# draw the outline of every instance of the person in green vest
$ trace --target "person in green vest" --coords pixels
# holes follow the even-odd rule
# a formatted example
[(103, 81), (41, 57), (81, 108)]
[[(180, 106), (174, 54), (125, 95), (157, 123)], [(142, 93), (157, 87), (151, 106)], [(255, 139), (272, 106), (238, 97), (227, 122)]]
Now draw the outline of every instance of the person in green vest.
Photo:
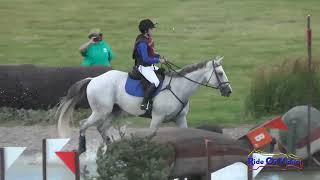
[(103, 40), (103, 35), (100, 30), (101, 29), (94, 28), (96, 29), (91, 29), (88, 35), (89, 41), (80, 46), (80, 52), (83, 57), (82, 67), (83, 66), (90, 66), (97, 65), (111, 67), (111, 60), (114, 59), (114, 55), (109, 45), (106, 41)]

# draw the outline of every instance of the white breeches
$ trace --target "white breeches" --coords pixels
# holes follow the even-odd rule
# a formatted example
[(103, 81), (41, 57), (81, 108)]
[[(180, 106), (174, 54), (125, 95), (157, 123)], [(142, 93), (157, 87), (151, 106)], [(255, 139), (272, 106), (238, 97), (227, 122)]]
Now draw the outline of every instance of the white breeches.
[(160, 82), (154, 71), (154, 70), (158, 70), (159, 69), (158, 67), (153, 65), (154, 66), (141, 66), (141, 64), (138, 68), (138, 71), (151, 83), (155, 84), (156, 87), (158, 87), (160, 83)]

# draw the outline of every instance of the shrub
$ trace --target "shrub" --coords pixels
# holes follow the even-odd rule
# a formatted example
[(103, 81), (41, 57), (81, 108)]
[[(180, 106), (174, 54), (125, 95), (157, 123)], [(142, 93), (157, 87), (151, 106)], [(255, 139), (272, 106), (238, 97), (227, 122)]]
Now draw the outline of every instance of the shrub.
[(132, 136), (131, 138), (122, 140), (108, 145), (106, 149), (102, 146), (98, 149), (96, 162), (97, 164), (97, 170), (98, 176), (94, 179), (101, 180), (168, 180), (169, 166), (169, 159), (174, 153), (172, 149), (168, 146), (158, 144), (152, 141), (152, 136), (144, 138), (141, 138)]
[[(286, 60), (280, 64), (267, 67), (263, 67), (258, 70), (253, 79), (250, 92), (245, 101), (246, 113), (248, 115), (252, 115), (255, 117), (259, 117), (267, 115), (280, 114), (284, 113), (294, 106), (307, 104), (309, 101), (309, 82), (308, 78), (309, 76), (307, 63), (307, 59), (296, 59), (294, 60)], [(313, 106), (320, 108), (320, 78), (318, 69), (320, 60), (314, 60), (312, 73), (313, 79)]]

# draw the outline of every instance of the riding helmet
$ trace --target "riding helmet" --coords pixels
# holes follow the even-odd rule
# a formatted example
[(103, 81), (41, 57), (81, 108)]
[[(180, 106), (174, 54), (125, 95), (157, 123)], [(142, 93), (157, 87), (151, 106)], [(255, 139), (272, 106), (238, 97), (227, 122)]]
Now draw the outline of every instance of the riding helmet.
[(139, 31), (142, 33), (146, 33), (148, 29), (155, 28), (156, 23), (154, 23), (149, 19), (145, 19), (141, 21), (140, 20), (139, 27)]

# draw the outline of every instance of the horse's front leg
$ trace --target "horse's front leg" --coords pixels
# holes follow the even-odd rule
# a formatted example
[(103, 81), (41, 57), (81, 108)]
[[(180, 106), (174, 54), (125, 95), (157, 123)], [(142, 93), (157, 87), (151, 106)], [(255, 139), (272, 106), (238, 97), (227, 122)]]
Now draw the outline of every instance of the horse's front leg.
[(159, 128), (164, 119), (164, 117), (162, 116), (154, 115), (154, 112), (152, 115), (152, 119), (150, 124), (150, 128)]
[(186, 120), (186, 115), (182, 115), (184, 116), (179, 116), (176, 120), (176, 125), (180, 128), (188, 128), (187, 119)]
[(189, 101), (188, 103), (181, 112), (179, 116), (177, 117), (175, 123), (176, 121), (176, 125), (180, 128), (188, 128), (187, 120), (186, 117), (189, 110)]

